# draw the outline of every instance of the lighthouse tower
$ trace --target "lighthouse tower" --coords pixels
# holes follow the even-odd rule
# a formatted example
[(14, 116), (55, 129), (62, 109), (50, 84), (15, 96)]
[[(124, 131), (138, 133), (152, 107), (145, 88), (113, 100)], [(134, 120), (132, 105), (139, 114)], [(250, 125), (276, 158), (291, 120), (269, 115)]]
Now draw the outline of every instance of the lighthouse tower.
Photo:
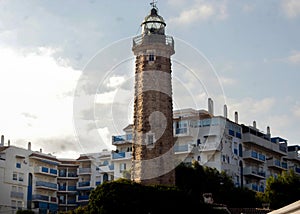
[(136, 57), (135, 66), (135, 83), (134, 106), (133, 143), (132, 168), (131, 174), (132, 180), (147, 185), (157, 184), (158, 185), (175, 185), (174, 158), (173, 115), (172, 91), (171, 66), (171, 61), (170, 57), (175, 53), (174, 48), (174, 41), (172, 37), (165, 35), (165, 30), (166, 24), (163, 18), (159, 14), (156, 6), (153, 2), (150, 14), (146, 16), (141, 25), (142, 29), (142, 33), (133, 39), (133, 44), (132, 51)]

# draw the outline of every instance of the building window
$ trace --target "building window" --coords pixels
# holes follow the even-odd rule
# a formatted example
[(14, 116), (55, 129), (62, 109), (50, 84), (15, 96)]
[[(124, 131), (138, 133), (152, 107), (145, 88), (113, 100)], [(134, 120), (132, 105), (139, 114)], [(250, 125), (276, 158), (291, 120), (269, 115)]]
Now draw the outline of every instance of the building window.
[(17, 201), (17, 206), (20, 211), (23, 207), (23, 201)]
[(16, 168), (21, 168), (21, 162), (17, 162), (16, 164)]
[(23, 192), (23, 187), (18, 187), (18, 192), (24, 193)]
[(14, 172), (13, 175), (13, 180), (17, 181), (17, 178), (18, 176), (16, 172)]
[(17, 204), (16, 200), (11, 200), (11, 205), (12, 209), (16, 209)]
[(24, 174), (23, 173), (19, 173), (19, 181), (23, 182), (24, 180)]
[(239, 144), (239, 157), (243, 157), (242, 144)]
[(120, 163), (120, 172), (122, 172), (126, 170), (126, 163)]

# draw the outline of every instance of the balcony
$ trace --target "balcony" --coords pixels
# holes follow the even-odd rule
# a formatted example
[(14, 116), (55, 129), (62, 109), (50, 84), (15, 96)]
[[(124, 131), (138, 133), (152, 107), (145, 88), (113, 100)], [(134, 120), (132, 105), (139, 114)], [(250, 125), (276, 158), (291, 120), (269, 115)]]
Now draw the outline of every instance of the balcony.
[(77, 171), (72, 172), (68, 172), (68, 173), (65, 171), (59, 170), (58, 177), (58, 178), (69, 179), (78, 179)]
[(77, 173), (78, 175), (91, 174), (92, 172), (90, 171), (92, 171), (90, 167), (88, 168), (79, 168), (77, 169)]
[(58, 175), (58, 171), (57, 169), (49, 168), (41, 166), (36, 167), (34, 169), (34, 173), (46, 175), (56, 177)]
[(258, 192), (264, 192), (264, 186), (262, 185), (258, 185), (255, 183), (248, 183), (250, 184), (246, 184), (245, 187), (251, 190)]
[(260, 171), (257, 169), (253, 167), (245, 167), (244, 171), (243, 172), (244, 176), (247, 176), (252, 177), (258, 179), (265, 179), (266, 175), (266, 173), (262, 171)]
[(270, 169), (271, 168), (279, 170), (287, 170), (287, 163), (285, 162), (281, 162), (280, 160), (276, 159), (272, 159), (267, 161), (267, 165)]
[(89, 195), (77, 195), (76, 197), (76, 201), (77, 203), (88, 202), (89, 200)]
[(117, 152), (119, 153), (113, 152), (112, 155), (112, 159), (131, 159), (132, 157), (132, 152)]
[(244, 161), (245, 159), (250, 160), (252, 160), (259, 163), (264, 163), (266, 159), (265, 155), (262, 154), (252, 150), (248, 150), (244, 152), (243, 155)]
[(36, 188), (38, 188), (50, 190), (57, 190), (57, 185), (56, 183), (52, 183), (43, 181), (37, 181), (36, 184)]
[(11, 191), (11, 196), (10, 194), (11, 198), (23, 199), (24, 195), (24, 193), (23, 192), (19, 192)]
[(77, 187), (76, 185), (77, 190), (86, 190), (94, 188), (91, 186), (91, 182), (89, 181), (85, 181), (83, 182), (77, 182)]
[(58, 191), (63, 192), (76, 192), (77, 191), (77, 187), (75, 186), (59, 186)]
[(112, 136), (112, 144), (114, 145), (118, 145), (127, 143), (131, 143), (132, 141), (132, 134), (126, 134), (128, 135), (124, 135)]
[(201, 152), (210, 151), (221, 151), (221, 146), (219, 142), (207, 142), (203, 144), (201, 144), (198, 146), (198, 150)]
[(147, 45), (151, 44), (151, 45), (155, 44), (159, 44), (166, 45), (165, 48), (169, 47), (172, 51), (174, 48), (174, 41), (172, 37), (171, 36), (155, 34), (150, 34), (152, 35), (140, 35), (133, 38), (133, 49), (136, 49), (142, 45)]
[(179, 137), (187, 137), (191, 136), (190, 131), (188, 127), (185, 127), (181, 128), (174, 128), (174, 136)]
[(62, 206), (77, 206), (77, 204), (76, 199), (67, 199), (69, 200), (64, 200), (59, 202), (59, 205)]
[(294, 172), (299, 175), (300, 175), (300, 167), (295, 166), (294, 168)]
[(282, 155), (286, 155), (286, 152), (281, 151), (279, 148), (279, 144), (273, 143), (269, 140), (259, 136), (253, 135), (255, 134), (247, 133), (243, 133), (243, 141), (246, 143), (252, 143), (259, 146), (264, 148), (267, 149), (272, 152), (276, 152)]
[(194, 147), (195, 149), (194, 145), (188, 144), (184, 145), (176, 145), (174, 146), (174, 150), (175, 154), (180, 154), (178, 153), (182, 154), (187, 153), (191, 153), (193, 149)]
[(36, 194), (32, 196), (32, 201), (35, 202), (43, 202), (54, 203), (58, 203), (57, 198), (52, 196), (50, 196), (44, 195)]

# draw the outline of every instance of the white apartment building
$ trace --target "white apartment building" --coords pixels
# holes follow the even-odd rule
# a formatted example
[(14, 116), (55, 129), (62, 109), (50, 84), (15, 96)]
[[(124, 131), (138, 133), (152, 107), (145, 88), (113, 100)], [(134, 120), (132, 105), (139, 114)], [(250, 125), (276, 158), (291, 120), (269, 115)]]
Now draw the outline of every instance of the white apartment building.
[(28, 149), (19, 148), (17, 147), (8, 145), (4, 147), (4, 141), (2, 139), (0, 149), (0, 185), (2, 193), (0, 196), (0, 211), (7, 213), (14, 213), (19, 209), (30, 209), (38, 213), (47, 213), (50, 211), (54, 213), (58, 210), (57, 192), (57, 167), (59, 163), (55, 157), (50, 155), (44, 154), (41, 152), (37, 152), (31, 151), (31, 143), (28, 143)]
[[(243, 124), (239, 124), (238, 117), (238, 112), (234, 112), (234, 122), (227, 117), (227, 106), (224, 104), (224, 113), (221, 117), (213, 114), (213, 103), (212, 99), (208, 99), (208, 110), (182, 109), (173, 111), (173, 127), (175, 139), (175, 144), (174, 148), (176, 164), (183, 162), (190, 163), (197, 160), (201, 165), (215, 168), (219, 171), (225, 171), (231, 178), (236, 186), (243, 186), (255, 191), (264, 191), (266, 183), (266, 179), (271, 176), (276, 176), (291, 167), (298, 174), (300, 174), (300, 169), (299, 146), (287, 147), (287, 140), (280, 137), (271, 137), (270, 127), (267, 127), (267, 132), (265, 133), (256, 127), (256, 121), (253, 122), (253, 126), (248, 126)], [(115, 164), (115, 177), (126, 176), (123, 172), (130, 170), (131, 161), (132, 125), (129, 125), (124, 129), (125, 135), (112, 136), (112, 144), (116, 146), (117, 155), (112, 160)]]

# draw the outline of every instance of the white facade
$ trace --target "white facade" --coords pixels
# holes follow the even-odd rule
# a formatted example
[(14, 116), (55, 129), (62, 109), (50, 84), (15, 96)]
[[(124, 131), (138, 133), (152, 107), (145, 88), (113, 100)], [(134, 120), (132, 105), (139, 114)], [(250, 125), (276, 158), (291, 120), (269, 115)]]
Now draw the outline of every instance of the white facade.
[(27, 205), (27, 193), (28, 179), (28, 175), (32, 168), (29, 165), (29, 157), (30, 151), (29, 151), (15, 147), (2, 146), (0, 149), (0, 187), (1, 191), (0, 198), (0, 213), (15, 213), (17, 209), (24, 209)]

